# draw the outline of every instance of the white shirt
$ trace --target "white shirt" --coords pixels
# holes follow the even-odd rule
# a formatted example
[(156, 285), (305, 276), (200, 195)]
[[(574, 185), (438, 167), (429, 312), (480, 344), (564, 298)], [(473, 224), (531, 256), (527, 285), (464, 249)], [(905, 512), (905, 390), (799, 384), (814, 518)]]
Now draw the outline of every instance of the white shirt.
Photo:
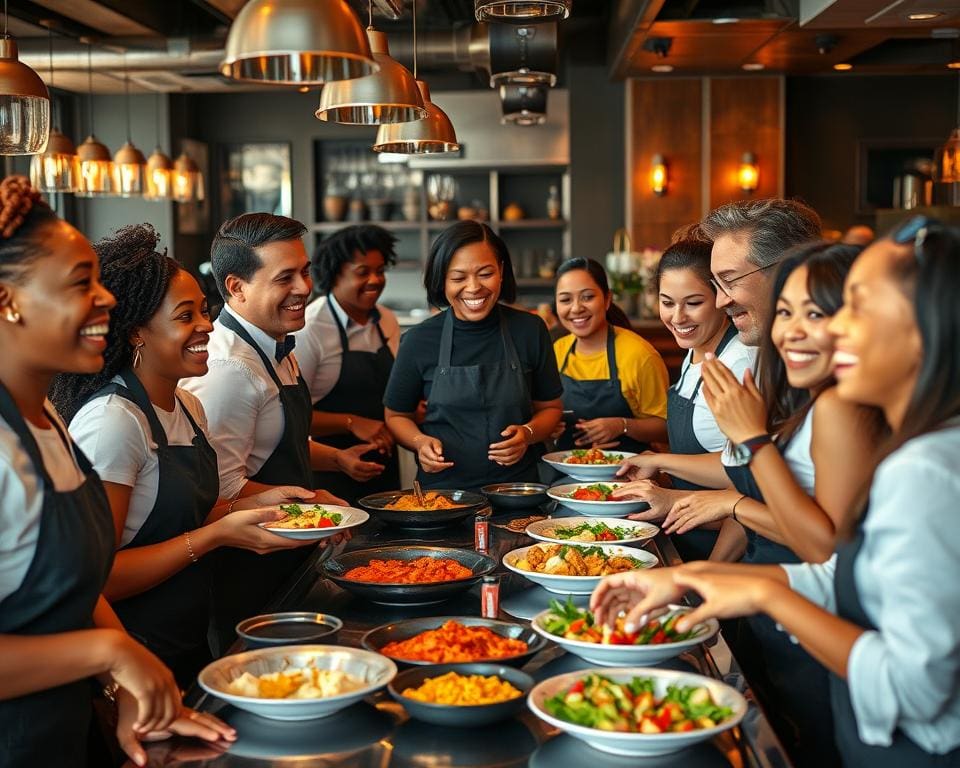
[[(156, 503), (160, 474), (156, 443), (152, 439), (148, 421), (138, 406), (119, 394), (110, 394), (93, 398), (83, 405), (70, 423), (70, 432), (77, 444), (89, 459), (102, 480), (130, 487), (132, 492), (120, 545), (127, 545), (136, 536)], [(180, 404), (181, 400), (202, 431), (206, 432), (206, 420), (201, 402), (188, 391), (177, 389), (178, 399), (172, 412), (153, 406), (170, 446), (191, 446), (195, 435), (194, 430)], [(112, 383), (124, 384), (122, 377), (115, 376)]]
[[(217, 454), (221, 497), (231, 499), (237, 496), (247, 481), (263, 467), (280, 442), (284, 429), (284, 416), (278, 389), (255, 350), (218, 318), (208, 344), (208, 372), (205, 376), (182, 380), (179, 384), (198, 398), (206, 415), (209, 440)], [(276, 340), (225, 306), (222, 311), (231, 314), (250, 335), (267, 357), (282, 385), (296, 385), (299, 368), (292, 352), (280, 364), (275, 361)]]
[[(862, 607), (877, 630), (863, 633), (854, 644), (848, 660), (848, 684), (860, 739), (869, 745), (888, 746), (897, 727), (928, 752), (941, 754), (960, 746), (960, 587), (960, 527), (957, 523), (957, 503), (960, 498), (960, 425), (911, 440), (884, 460), (874, 474), (870, 492), (870, 510), (864, 522), (864, 542), (854, 566), (854, 579)], [(834, 577), (836, 556), (823, 564), (784, 565), (793, 589), (831, 612), (836, 612)]]
[[(697, 440), (707, 453), (721, 452), (728, 440), (717, 425), (716, 421), (706, 402), (701, 385), (694, 401), (693, 428)], [(717, 358), (742, 382), (747, 368), (753, 369), (757, 348), (746, 346), (736, 334), (727, 344)], [(690, 349), (681, 367), (681, 376), (676, 390), (678, 394), (685, 398), (690, 399), (701, 377), (702, 363), (692, 363), (693, 350)]]
[[(0, 601), (19, 589), (33, 560), (39, 535), (43, 500), (41, 481), (19, 439), (4, 419), (0, 416)], [(56, 428), (40, 429), (28, 422), (26, 422), (37, 443), (46, 469), (57, 491), (65, 492), (75, 490), (85, 481), (72, 450), (68, 450)], [(49, 419), (56, 419), (65, 434), (66, 428), (49, 402), (44, 405)]]
[[(331, 392), (340, 376), (343, 352), (338, 329), (330, 311), (331, 307), (345, 330), (350, 351), (377, 352), (382, 344), (377, 322), (372, 318), (364, 325), (357, 323), (348, 316), (332, 294), (321, 297), (306, 307), (306, 324), (304, 329), (295, 333), (297, 358), (305, 380), (310, 390), (312, 403), (317, 403)], [(377, 305), (380, 316), (379, 323), (391, 352), (396, 356), (399, 344), (400, 330), (396, 316), (389, 308)]]

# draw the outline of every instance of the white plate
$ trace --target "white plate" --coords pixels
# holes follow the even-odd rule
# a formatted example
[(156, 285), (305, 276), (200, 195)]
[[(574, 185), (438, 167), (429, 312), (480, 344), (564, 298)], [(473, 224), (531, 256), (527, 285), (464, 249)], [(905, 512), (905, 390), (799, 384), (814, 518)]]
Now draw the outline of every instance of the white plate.
[[(523, 558), (530, 547), (523, 547), (508, 552), (503, 558), (504, 566), (514, 572), (556, 594), (590, 595), (603, 576), (575, 576), (553, 575), (522, 570), (514, 564)], [(620, 555), (633, 558), (646, 564), (646, 567), (652, 567), (658, 564), (658, 558), (645, 550), (607, 544), (583, 544), (579, 548), (598, 546), (608, 555)]]
[[(714, 618), (698, 625), (700, 632), (697, 636), (683, 641), (654, 645), (608, 645), (568, 639), (551, 633), (546, 630), (543, 623), (552, 612), (548, 609), (539, 613), (531, 620), (531, 626), (537, 633), (559, 645), (565, 650), (589, 662), (605, 666), (624, 666), (654, 664), (673, 658), (713, 637), (719, 630), (719, 624)], [(689, 612), (690, 608), (672, 604), (671, 611)]]
[[(576, 480), (591, 481), (607, 481), (613, 479), (622, 464), (582, 465), (565, 463), (564, 459), (572, 455), (573, 451), (559, 451), (546, 454), (542, 457), (543, 461), (561, 473)], [(608, 455), (622, 455), (625, 459), (637, 455), (636, 453), (612, 449), (603, 452)]]
[[(603, 752), (631, 757), (663, 755), (679, 751), (699, 742), (705, 741), (737, 725), (747, 711), (747, 702), (739, 692), (730, 686), (711, 678), (680, 671), (640, 667), (619, 667), (614, 669), (604, 668), (583, 670), (552, 677), (538, 684), (529, 694), (528, 706), (540, 719)], [(579, 725), (554, 717), (544, 707), (545, 700), (564, 691), (591, 672), (603, 675), (617, 682), (628, 682), (634, 677), (653, 678), (655, 695), (659, 698), (665, 695), (668, 684), (706, 686), (717, 705), (731, 707), (733, 713), (728, 719), (715, 727), (680, 733), (650, 734), (606, 731)]]
[[(343, 516), (338, 526), (322, 528), (317, 527), (293, 529), (273, 527), (267, 523), (261, 523), (260, 527), (282, 537), (299, 540), (321, 540), (335, 535), (345, 530), (361, 525), (369, 520), (368, 512), (351, 507), (326, 504), (319, 504), (323, 509), (329, 512), (338, 512)], [(314, 503), (304, 504), (300, 505), (312, 507)]]
[[(659, 528), (651, 523), (613, 518), (607, 518), (587, 516), (579, 517), (562, 517), (537, 521), (528, 525), (525, 532), (533, 539), (552, 543), (588, 546), (594, 543), (617, 544), (626, 544), (642, 542), (655, 537), (659, 532)], [(584, 542), (558, 538), (547, 533), (556, 527), (574, 528), (584, 523), (603, 523), (612, 528), (620, 527), (630, 529), (631, 533), (626, 537), (621, 539), (601, 542)]]
[[(397, 668), (393, 661), (379, 654), (359, 649), (328, 645), (293, 645), (274, 648), (267, 648), (226, 656), (207, 665), (198, 675), (198, 682), (204, 690), (238, 708), (269, 719), (293, 721), (325, 717), (350, 705), (387, 685), (397, 675)], [(360, 689), (336, 696), (314, 699), (268, 699), (235, 695), (227, 691), (228, 684), (246, 672), (256, 675), (281, 671), (288, 668), (313, 666), (320, 670), (339, 670), (357, 677), (366, 684)]]
[(594, 517), (624, 517), (628, 515), (649, 508), (647, 501), (637, 499), (617, 501), (590, 501), (570, 499), (567, 495), (581, 488), (596, 484), (601, 482), (613, 488), (619, 487), (623, 483), (597, 481), (574, 483), (554, 486), (547, 490), (548, 497), (557, 501), (563, 506), (579, 514)]

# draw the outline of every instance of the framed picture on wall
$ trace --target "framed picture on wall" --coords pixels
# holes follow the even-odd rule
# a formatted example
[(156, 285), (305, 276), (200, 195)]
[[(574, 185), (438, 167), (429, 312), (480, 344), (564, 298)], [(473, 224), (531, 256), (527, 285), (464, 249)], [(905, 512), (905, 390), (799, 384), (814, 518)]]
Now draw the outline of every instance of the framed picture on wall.
[(222, 220), (246, 213), (263, 212), (292, 217), (293, 208), (292, 204), (291, 147), (290, 142), (244, 142), (224, 146), (222, 154), (221, 175), (220, 211)]

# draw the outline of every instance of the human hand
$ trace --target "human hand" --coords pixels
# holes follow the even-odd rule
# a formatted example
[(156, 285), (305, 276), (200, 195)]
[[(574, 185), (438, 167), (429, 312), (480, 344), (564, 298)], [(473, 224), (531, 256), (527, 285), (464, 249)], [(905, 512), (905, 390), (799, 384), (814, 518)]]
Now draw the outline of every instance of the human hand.
[(606, 444), (616, 443), (625, 433), (624, 426), (626, 421), (620, 417), (602, 417), (589, 420), (578, 420), (574, 428), (575, 432), (579, 435), (575, 441), (576, 446), (591, 447)]
[(420, 434), (414, 441), (416, 451), (420, 467), (427, 473), (436, 473), (454, 466), (453, 462), (446, 461), (443, 454), (443, 445), (441, 441), (426, 434)]
[(275, 522), (286, 517), (286, 512), (272, 507), (235, 511), (211, 524), (216, 534), (216, 540), (218, 545), (246, 549), (261, 554), (267, 554), (276, 551), (309, 545), (314, 543), (308, 540), (297, 540), (264, 530), (259, 524)]
[(556, 441), (561, 437), (566, 429), (567, 425), (565, 421), (562, 420), (557, 423), (550, 435), (550, 439)]
[(394, 438), (383, 421), (353, 415), (349, 430), (354, 436), (365, 443), (373, 444), (382, 455), (389, 455), (393, 452), (394, 444)]
[(275, 506), (283, 504), (302, 502), (314, 502), (316, 492), (299, 486), (277, 486), (245, 498), (234, 504), (234, 512), (241, 510)]
[(618, 486), (610, 495), (610, 500), (634, 499), (646, 501), (649, 505), (649, 509), (628, 515), (629, 518), (646, 522), (658, 522), (664, 519), (678, 498), (686, 494), (687, 492), (662, 487), (651, 480), (638, 480)]
[(377, 448), (373, 443), (367, 443), (336, 451), (336, 462), (339, 468), (352, 479), (359, 482), (365, 482), (381, 474), (385, 468), (382, 464), (363, 460), (362, 456)]
[(673, 578), (679, 589), (695, 591), (703, 599), (702, 603), (677, 621), (676, 629), (682, 633), (710, 618), (726, 619), (752, 615), (763, 611), (773, 598), (776, 591), (785, 587), (768, 577), (726, 573), (711, 569), (709, 563), (700, 563), (697, 568), (681, 567)]
[(603, 578), (591, 595), (590, 607), (598, 624), (613, 625), (620, 612), (626, 613), (627, 631), (633, 631), (647, 621), (647, 615), (680, 599), (686, 590), (673, 581), (676, 568), (658, 568), (614, 574)]
[(110, 661), (108, 672), (112, 679), (134, 699), (136, 704), (135, 716), (131, 718), (130, 729), (140, 734), (165, 729), (174, 721), (181, 708), (181, 695), (171, 671), (153, 654), (123, 631), (110, 629), (112, 641), (108, 653)]
[(508, 425), (500, 434), (507, 439), (502, 441), (490, 444), (488, 450), (488, 459), (503, 466), (511, 466), (517, 463), (524, 455), (528, 447), (527, 438), (529, 434), (528, 430), (520, 425)]
[(615, 477), (628, 481), (647, 479), (654, 477), (660, 471), (657, 461), (657, 454), (651, 451), (644, 451), (644, 452), (625, 459), (616, 473)]
[(751, 371), (746, 372), (743, 385), (738, 381), (731, 371), (712, 354), (708, 352), (702, 366), (702, 389), (705, 399), (721, 431), (734, 443), (742, 443), (748, 439), (767, 432), (767, 410)]
[(721, 521), (733, 515), (733, 506), (742, 495), (734, 489), (710, 490), (686, 492), (672, 506), (663, 523), (663, 531), (668, 534), (682, 534), (711, 522)]

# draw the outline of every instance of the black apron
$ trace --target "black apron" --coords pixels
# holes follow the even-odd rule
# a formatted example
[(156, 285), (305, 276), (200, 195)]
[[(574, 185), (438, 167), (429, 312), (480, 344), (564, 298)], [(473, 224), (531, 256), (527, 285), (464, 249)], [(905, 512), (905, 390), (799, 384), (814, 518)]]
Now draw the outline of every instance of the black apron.
[[(315, 549), (309, 546), (263, 555), (236, 548), (223, 548), (219, 551), (214, 570), (213, 592), (214, 604), (213, 618), (221, 652), (225, 651), (234, 638), (236, 624), (243, 619), (257, 614), (279, 589), (308, 558)], [(255, 350), (268, 374), (277, 386), (284, 419), (283, 433), (275, 449), (259, 471), (249, 479), (255, 482), (273, 486), (292, 485), (310, 488), (312, 484), (309, 439), (312, 409), (310, 393), (300, 374), (295, 385), (285, 385), (280, 381), (273, 364), (243, 326), (228, 312), (223, 312), (218, 319)]]
[(451, 366), (453, 338), (453, 309), (447, 309), (442, 331), (436, 372), (427, 403), (426, 417), (421, 427), (422, 432), (441, 441), (445, 460), (454, 462), (455, 466), (437, 473), (426, 473), (418, 468), (418, 478), (424, 488), (475, 490), (487, 484), (506, 482), (538, 482), (536, 446), (529, 446), (520, 461), (508, 468), (488, 460), (488, 445), (504, 440), (500, 434), (507, 425), (527, 423), (532, 415), (532, 404), (527, 380), (509, 332), (503, 308), (498, 306), (500, 332), (504, 349), (504, 359), (496, 365)]
[[(36, 550), (21, 586), (0, 603), (0, 633), (26, 635), (52, 634), (93, 628), (93, 612), (111, 569), (114, 553), (114, 529), (109, 504), (100, 480), (81, 451), (74, 447), (74, 453), (85, 480), (79, 489), (58, 493), (45, 467), (39, 447), (7, 390), (0, 384), (0, 415), (15, 433), (29, 457), (43, 489), (43, 502)], [(85, 679), (11, 699), (0, 700), (0, 762), (6, 768), (72, 767), (84, 765), (90, 720), (92, 689), (90, 681)], [(49, 418), (66, 445), (73, 445), (54, 419)]]
[[(589, 380), (574, 379), (564, 373), (570, 357), (576, 349), (576, 339), (571, 345), (560, 367), (560, 373), (563, 384), (563, 408), (574, 413), (565, 416), (567, 424), (557, 443), (557, 450), (568, 450), (579, 448), (575, 443), (574, 427), (577, 421), (608, 417), (632, 419), (634, 415), (622, 392), (615, 352), (615, 332), (613, 326), (608, 326), (606, 345), (606, 351), (610, 377), (605, 379)], [(650, 444), (638, 441), (625, 435), (616, 437), (619, 443), (617, 450), (639, 453), (650, 449)]]
[[(120, 373), (126, 386), (111, 384), (100, 390), (94, 397), (116, 393), (136, 405), (147, 419), (156, 448), (159, 469), (157, 497), (153, 507), (134, 539), (120, 549), (131, 549), (165, 542), (202, 526), (219, 496), (219, 480), (216, 453), (182, 401), (180, 407), (195, 432), (190, 446), (171, 446), (145, 389), (131, 370)], [(186, 567), (144, 592), (115, 602), (112, 606), (129, 633), (153, 652), (173, 671), (179, 685), (186, 688), (202, 667), (211, 660), (207, 639), (207, 632), (211, 603), (211, 573), (209, 561), (205, 559)]]
[[(680, 390), (689, 365), (683, 372), (678, 382), (667, 391), (667, 429), (671, 453), (686, 455), (703, 454), (707, 452), (697, 439), (694, 428), (695, 402), (702, 384), (702, 376), (698, 380), (690, 397), (681, 396)], [(713, 550), (718, 535), (717, 531), (696, 529), (683, 534), (672, 535), (671, 539), (682, 559), (686, 561), (707, 559)], [(718, 358), (732, 339), (738, 335), (736, 327), (730, 324), (714, 352)], [(705, 487), (671, 475), (673, 488), (680, 490), (707, 490)]]
[[(925, 751), (900, 730), (894, 732), (891, 746), (883, 747), (866, 745), (860, 740), (847, 682), (834, 674), (830, 674), (830, 696), (834, 719), (834, 732), (845, 766), (850, 768), (955, 768), (960, 765), (960, 746), (943, 755), (936, 755)], [(876, 629), (860, 602), (854, 575), (854, 566), (864, 540), (862, 521), (853, 540), (838, 546), (834, 585), (838, 616), (868, 631)]]
[[(377, 352), (351, 351), (345, 330), (328, 298), (328, 307), (339, 332), (342, 353), (340, 374), (332, 390), (314, 405), (316, 411), (351, 414), (384, 422), (383, 398), (393, 365), (394, 359), (377, 317), (372, 317), (381, 340), (381, 347)], [(354, 504), (362, 496), (383, 491), (399, 489), (400, 485), (398, 456), (396, 448), (389, 457), (374, 451), (364, 455), (364, 459), (385, 465), (384, 471), (377, 477), (365, 482), (359, 482), (340, 472), (314, 472), (314, 487), (323, 489)], [(342, 449), (356, 446), (362, 442), (351, 434), (324, 437), (320, 440), (327, 445)]]

